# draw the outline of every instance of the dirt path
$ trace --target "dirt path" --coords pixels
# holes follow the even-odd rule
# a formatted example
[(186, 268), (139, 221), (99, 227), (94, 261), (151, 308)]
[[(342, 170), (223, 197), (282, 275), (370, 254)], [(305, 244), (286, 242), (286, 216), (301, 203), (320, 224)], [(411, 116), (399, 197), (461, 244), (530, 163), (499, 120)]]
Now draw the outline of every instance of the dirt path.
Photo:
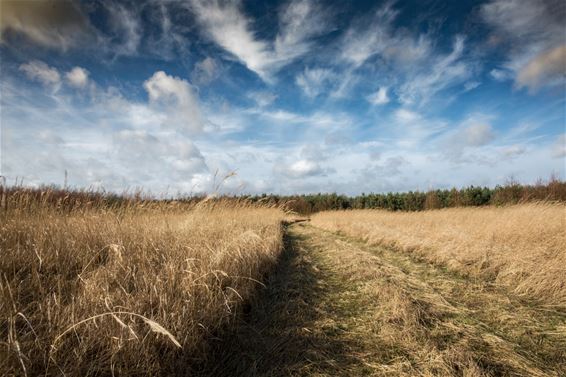
[(413, 260), (407, 255), (377, 247), (369, 247), (358, 241), (320, 230), (306, 224), (295, 224), (288, 229), (287, 246), (278, 269), (269, 279), (265, 288), (235, 331), (218, 339), (211, 358), (200, 374), (219, 376), (360, 376), (368, 375), (407, 376), (566, 376), (566, 314), (522, 300), (486, 283), (461, 277), (434, 266)]

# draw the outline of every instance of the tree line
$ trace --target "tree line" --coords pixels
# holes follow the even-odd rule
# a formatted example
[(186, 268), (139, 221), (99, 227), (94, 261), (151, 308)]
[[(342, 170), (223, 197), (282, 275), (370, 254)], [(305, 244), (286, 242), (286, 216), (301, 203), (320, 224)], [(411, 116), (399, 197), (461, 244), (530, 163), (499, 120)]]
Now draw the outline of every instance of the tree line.
[(118, 208), (142, 204), (150, 205), (172, 203), (195, 205), (203, 201), (218, 201), (253, 202), (259, 205), (278, 206), (304, 215), (326, 210), (369, 209), (384, 209), (394, 211), (419, 211), (423, 210), (467, 206), (505, 205), (533, 201), (555, 201), (566, 202), (566, 182), (553, 177), (547, 181), (540, 181), (531, 185), (525, 185), (513, 182), (493, 187), (470, 186), (464, 188), (440, 189), (436, 190), (361, 194), (356, 196), (349, 196), (332, 193), (325, 193), (298, 195), (277, 195), (273, 194), (249, 195), (222, 195), (218, 196), (194, 195), (180, 195), (173, 199), (157, 199), (152, 195), (139, 191), (118, 193), (86, 189), (72, 189), (49, 186), (37, 188), (28, 188), (21, 186), (9, 186), (0, 185), (0, 210), (7, 208), (9, 203), (18, 208), (33, 208), (39, 203), (49, 203), (58, 208), (66, 210), (79, 207)]
[(260, 201), (272, 205), (281, 205), (290, 210), (304, 215), (326, 210), (369, 209), (384, 209), (394, 211), (420, 211), (424, 210), (466, 206), (505, 205), (533, 201), (559, 201), (566, 202), (566, 182), (553, 178), (546, 182), (540, 181), (532, 185), (524, 185), (514, 182), (510, 182), (504, 185), (499, 185), (493, 188), (488, 187), (472, 186), (459, 189), (455, 188), (424, 191), (417, 191), (361, 194), (357, 196), (349, 196), (332, 193), (325, 193), (285, 196), (266, 194), (250, 196), (250, 200), (256, 202)]

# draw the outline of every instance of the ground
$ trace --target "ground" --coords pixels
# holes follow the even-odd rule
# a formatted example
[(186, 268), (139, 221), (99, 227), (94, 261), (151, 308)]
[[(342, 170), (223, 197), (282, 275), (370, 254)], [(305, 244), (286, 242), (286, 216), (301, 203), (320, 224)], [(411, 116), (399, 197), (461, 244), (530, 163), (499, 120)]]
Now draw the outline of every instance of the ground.
[(269, 277), (259, 296), (252, 302), (235, 330), (213, 340), (211, 358), (194, 373), (199, 375), (222, 376), (360, 376), (372, 375), (408, 376), (566, 376), (566, 314), (558, 309), (518, 297), (491, 283), (458, 275), (439, 267), (415, 259), (409, 254), (383, 248), (367, 246), (363, 242), (315, 228), (307, 223), (297, 223), (287, 229), (286, 248), (276, 269)]

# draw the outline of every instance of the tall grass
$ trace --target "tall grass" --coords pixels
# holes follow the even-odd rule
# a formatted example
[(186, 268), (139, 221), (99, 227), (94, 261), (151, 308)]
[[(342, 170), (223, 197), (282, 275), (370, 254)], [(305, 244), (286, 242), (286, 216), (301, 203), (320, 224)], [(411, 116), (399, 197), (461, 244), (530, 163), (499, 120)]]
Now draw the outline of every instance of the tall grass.
[(536, 298), (550, 305), (566, 307), (566, 205), (562, 203), (531, 203), (504, 207), (466, 208), (455, 208), (408, 213), (379, 210), (359, 210), (316, 213), (311, 219), (314, 226), (364, 239), (370, 244), (394, 247), (468, 275), (479, 277), (506, 286), (515, 292)]
[(0, 375), (170, 375), (182, 373), (205, 358), (207, 343), (231, 324), (236, 315), (261, 283), (262, 278), (275, 264), (282, 247), (282, 226), (283, 212), (275, 208), (263, 208), (240, 201), (218, 201), (191, 203), (144, 201), (140, 199), (108, 202), (108, 198), (70, 194), (54, 199), (54, 193), (18, 190), (7, 193), (4, 208), (0, 210)]

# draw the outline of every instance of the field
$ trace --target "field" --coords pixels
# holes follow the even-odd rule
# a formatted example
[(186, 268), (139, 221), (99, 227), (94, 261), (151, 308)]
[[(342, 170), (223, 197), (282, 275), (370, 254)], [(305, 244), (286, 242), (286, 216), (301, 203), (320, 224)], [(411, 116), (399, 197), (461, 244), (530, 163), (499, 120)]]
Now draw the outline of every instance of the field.
[(0, 375), (39, 375), (98, 376), (115, 375), (252, 376), (561, 376), (566, 374), (566, 205), (555, 203), (527, 203), (505, 207), (453, 208), (416, 212), (362, 210), (318, 212), (307, 219), (277, 207), (235, 199), (205, 199), (186, 201), (161, 201), (60, 192), (14, 191), (3, 196), (0, 218)]
[(275, 264), (282, 247), (282, 212), (272, 208), (260, 208), (240, 203), (202, 203), (198, 205), (134, 203), (115, 208), (80, 206), (71, 209), (34, 199), (28, 194), (10, 196), (8, 211), (0, 214), (0, 318), (2, 343), (0, 347), (0, 375), (93, 375), (172, 374), (177, 368), (195, 364), (205, 357), (207, 339), (231, 323), (234, 315), (261, 285), (259, 281)]
[(324, 212), (313, 215), (312, 222), (315, 226), (365, 240), (369, 245), (380, 245), (411, 253), (427, 261), (441, 265), (464, 274), (508, 286), (513, 292), (539, 299), (549, 305), (566, 307), (566, 208), (564, 204), (531, 203), (515, 206), (478, 208), (457, 208), (410, 213), (404, 212), (372, 211)]

